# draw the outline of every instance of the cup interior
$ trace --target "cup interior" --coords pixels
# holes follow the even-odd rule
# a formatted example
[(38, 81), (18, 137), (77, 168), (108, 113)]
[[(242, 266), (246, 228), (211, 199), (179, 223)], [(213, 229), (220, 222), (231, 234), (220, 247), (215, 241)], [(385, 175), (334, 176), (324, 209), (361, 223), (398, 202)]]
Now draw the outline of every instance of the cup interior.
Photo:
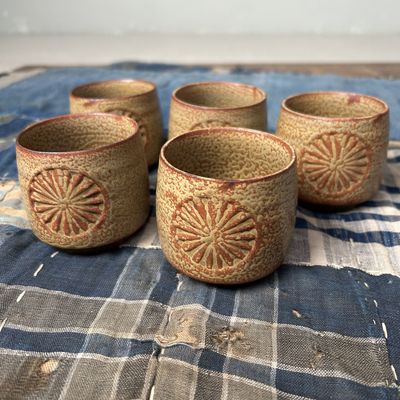
[(322, 92), (318, 93), (306, 93), (294, 96), (289, 98), (284, 101), (284, 106), (291, 111), (311, 116), (333, 118), (354, 118), (371, 117), (386, 111), (387, 107), (384, 102), (376, 98), (369, 96), (350, 93), (338, 92)]
[(250, 106), (259, 103), (265, 99), (265, 93), (256, 87), (249, 85), (225, 82), (206, 82), (204, 83), (190, 84), (177, 89), (174, 95), (177, 100), (194, 106), (217, 108), (234, 108)]
[(162, 156), (175, 169), (200, 177), (218, 180), (245, 180), (263, 178), (274, 175), (287, 168), (294, 162), (295, 156), (292, 148), (287, 143), (271, 134), (237, 128), (214, 128), (190, 132), (177, 137), (166, 144), (162, 152)]
[(151, 82), (136, 80), (113, 80), (109, 81), (103, 81), (91, 83), (76, 87), (71, 94), (76, 97), (91, 99), (114, 99), (131, 97), (151, 92), (154, 88), (154, 86)]
[(116, 116), (109, 114), (76, 114), (58, 117), (37, 123), (25, 129), (19, 136), (17, 140), (18, 145), (30, 151), (47, 152), (67, 152), (91, 150), (97, 149), (104, 146), (112, 145), (132, 137), (138, 130), (136, 122), (126, 117)]

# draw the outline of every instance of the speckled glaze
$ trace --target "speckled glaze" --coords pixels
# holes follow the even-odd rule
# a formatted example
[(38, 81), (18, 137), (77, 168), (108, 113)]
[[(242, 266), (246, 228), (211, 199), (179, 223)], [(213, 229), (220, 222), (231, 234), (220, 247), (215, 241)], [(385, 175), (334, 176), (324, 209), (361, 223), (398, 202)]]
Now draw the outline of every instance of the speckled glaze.
[(282, 140), (270, 134), (241, 128), (211, 128), (189, 132), (172, 139), (163, 146), (160, 155), (157, 188), (157, 221), (161, 246), (169, 262), (178, 270), (196, 279), (217, 284), (235, 284), (256, 280), (273, 272), (283, 261), (294, 227), (297, 199), (297, 183), (295, 153), (292, 147)]
[(288, 97), (282, 103), (276, 134), (287, 141), (296, 149), (299, 181), (299, 198), (306, 202), (331, 206), (352, 206), (368, 200), (378, 191), (387, 150), (389, 130), (389, 107), (380, 99), (365, 95), (341, 92), (311, 92)]
[(159, 102), (156, 87), (152, 82), (140, 80), (111, 80), (107, 81), (100, 81), (87, 84), (74, 88), (70, 94), (70, 113), (104, 112), (127, 116), (135, 120), (139, 127), (139, 132), (144, 143), (147, 162), (151, 165), (158, 161), (159, 152), (162, 144), (162, 120)]
[(227, 82), (201, 82), (197, 83), (192, 83), (178, 88), (173, 92), (171, 101), (169, 125), (169, 139), (189, 131), (212, 127), (241, 127), (258, 130), (265, 131), (267, 126), (266, 93), (260, 89), (254, 86), (239, 83)]
[(143, 146), (136, 122), (126, 117), (108, 114), (75, 114), (56, 117), (31, 125), (19, 134), (16, 145), (18, 173), (23, 200), (34, 233), (40, 240), (57, 247), (69, 249), (88, 249), (104, 246), (118, 241), (134, 233), (146, 220), (149, 210), (148, 175)]

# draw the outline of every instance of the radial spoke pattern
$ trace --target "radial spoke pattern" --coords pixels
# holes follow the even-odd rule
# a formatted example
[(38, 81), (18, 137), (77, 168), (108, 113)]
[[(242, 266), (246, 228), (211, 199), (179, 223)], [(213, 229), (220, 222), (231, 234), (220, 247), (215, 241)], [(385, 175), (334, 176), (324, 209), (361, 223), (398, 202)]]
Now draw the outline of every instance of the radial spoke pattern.
[(254, 218), (239, 205), (235, 202), (216, 201), (205, 197), (193, 199), (187, 199), (178, 206), (173, 218), (172, 233), (174, 240), (175, 246), (193, 261), (198, 264), (207, 268), (220, 270), (226, 267), (231, 267), (245, 259), (254, 251), (258, 235)]
[(219, 127), (227, 127), (231, 126), (228, 122), (224, 121), (216, 120), (207, 120), (195, 124), (192, 126), (190, 130), (200, 129), (204, 128)]
[(313, 186), (317, 193), (323, 194), (332, 197), (338, 197), (351, 192), (358, 188), (363, 182), (368, 175), (371, 163), (370, 156), (371, 151), (368, 146), (363, 143), (357, 135), (351, 134), (346, 134), (331, 133), (321, 135), (312, 141), (307, 147), (303, 149), (300, 159), (300, 171), (309, 184)]
[(32, 209), (38, 217), (47, 228), (54, 232), (70, 236), (78, 235), (91, 229), (99, 223), (104, 218), (105, 210), (105, 197), (100, 187), (91, 179), (83, 174), (60, 168), (42, 171), (33, 178), (29, 187), (29, 196)]
[(135, 113), (131, 110), (118, 108), (119, 109), (113, 108), (111, 109), (107, 109), (105, 112), (128, 117), (134, 119), (138, 126), (138, 131), (142, 138), (143, 144), (146, 145), (148, 141), (147, 129), (140, 116)]

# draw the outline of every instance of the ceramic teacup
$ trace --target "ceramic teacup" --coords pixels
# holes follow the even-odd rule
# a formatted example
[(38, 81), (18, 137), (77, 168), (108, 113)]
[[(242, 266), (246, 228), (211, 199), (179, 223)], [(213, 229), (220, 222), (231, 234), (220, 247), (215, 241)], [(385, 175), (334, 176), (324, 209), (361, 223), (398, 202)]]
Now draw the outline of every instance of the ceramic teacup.
[(158, 161), (159, 152), (162, 144), (162, 120), (159, 102), (156, 87), (152, 82), (140, 80), (110, 80), (95, 82), (79, 86), (73, 89), (70, 95), (70, 113), (104, 112), (127, 116), (135, 120), (139, 126), (139, 132), (144, 143), (147, 162), (151, 165)]
[(387, 104), (380, 99), (366, 95), (342, 92), (310, 92), (287, 97), (282, 103), (277, 130), (277, 135), (293, 145), (297, 153), (299, 184), (299, 198), (305, 202), (330, 206), (348, 207), (367, 201), (378, 191), (386, 155), (388, 141), (389, 111)]
[(242, 128), (211, 128), (189, 132), (168, 141), (161, 149), (156, 197), (157, 219), (161, 246), (169, 262), (178, 270), (196, 279), (217, 284), (236, 284), (256, 280), (273, 272), (283, 261), (294, 227), (297, 199), (296, 159), (294, 149), (284, 141), (271, 134)]
[(178, 88), (173, 92), (171, 101), (169, 127), (169, 139), (189, 131), (198, 129), (214, 127), (242, 127), (264, 131), (266, 130), (267, 124), (266, 95), (264, 91), (254, 86), (239, 83), (227, 82), (200, 82), (186, 85)]
[(135, 121), (127, 117), (108, 114), (95, 113), (91, 114), (75, 114), (56, 117), (31, 125), (21, 132), (17, 139), (16, 147), (18, 172), (23, 200), (34, 234), (41, 240), (56, 247), (70, 249), (89, 249), (103, 246), (119, 241), (135, 232), (147, 219), (149, 208), (148, 175), (142, 141)]

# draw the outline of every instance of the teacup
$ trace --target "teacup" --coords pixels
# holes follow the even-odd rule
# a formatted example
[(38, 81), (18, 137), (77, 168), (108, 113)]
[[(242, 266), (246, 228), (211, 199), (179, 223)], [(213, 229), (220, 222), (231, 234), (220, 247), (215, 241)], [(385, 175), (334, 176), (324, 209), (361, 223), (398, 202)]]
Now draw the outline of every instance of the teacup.
[(209, 128), (186, 133), (168, 141), (161, 149), (156, 196), (157, 221), (161, 246), (168, 261), (178, 270), (198, 280), (220, 284), (234, 284), (252, 281), (270, 274), (282, 263), (294, 228), (297, 200), (297, 184), (295, 150), (284, 141), (268, 133), (240, 128)]
[(148, 175), (143, 146), (136, 122), (130, 118), (109, 114), (95, 113), (91, 114), (75, 114), (60, 116), (36, 123), (23, 130), (18, 137), (16, 147), (18, 172), (23, 200), (34, 234), (41, 240), (56, 247), (70, 249), (86, 249), (104, 246), (124, 239), (140, 228), (147, 218), (149, 210)]
[(173, 92), (171, 101), (169, 127), (169, 139), (189, 131), (198, 129), (214, 127), (243, 127), (258, 130), (265, 131), (267, 126), (266, 93), (260, 89), (254, 86), (239, 83), (227, 82), (200, 82), (186, 85), (178, 88)]
[(156, 87), (152, 82), (140, 80), (110, 80), (95, 82), (79, 86), (73, 89), (70, 94), (70, 113), (104, 112), (127, 116), (135, 120), (139, 127), (139, 132), (143, 140), (147, 162), (151, 165), (158, 161), (159, 152), (162, 144), (162, 120), (160, 107)]
[(387, 150), (389, 130), (389, 110), (386, 102), (374, 97), (360, 94), (341, 92), (310, 92), (287, 97), (282, 103), (277, 129), (277, 135), (292, 145), (296, 149), (297, 155), (299, 183), (299, 198), (305, 202), (333, 206), (349, 207), (367, 201), (378, 191)]

